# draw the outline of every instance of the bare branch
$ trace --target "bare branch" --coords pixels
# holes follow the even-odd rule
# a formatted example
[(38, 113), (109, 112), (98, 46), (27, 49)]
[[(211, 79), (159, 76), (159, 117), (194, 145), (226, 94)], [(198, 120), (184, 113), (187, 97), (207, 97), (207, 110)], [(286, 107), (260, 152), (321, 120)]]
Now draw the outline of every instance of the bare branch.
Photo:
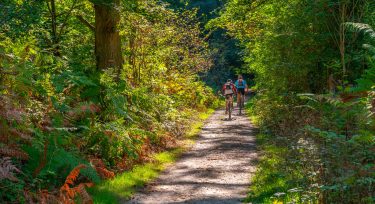
[(95, 27), (91, 24), (85, 19), (80, 15), (76, 15), (76, 17), (79, 21), (80, 19), (80, 22), (87, 26), (91, 30), (94, 32), (95, 32)]
[(68, 10), (70, 11), (66, 12), (66, 15), (60, 28), (60, 29), (59, 33), (57, 37), (58, 39), (62, 37), (61, 36), (65, 27), (66, 27), (68, 21), (71, 16), (72, 13), (74, 9), (78, 8), (79, 6), (80, 5), (76, 6), (77, 2), (77, 0), (76, 0), (72, 3), (72, 7)]
[(51, 7), (49, 3), (49, 0), (46, 0), (46, 2), (50, 15), (52, 15), (52, 12)]

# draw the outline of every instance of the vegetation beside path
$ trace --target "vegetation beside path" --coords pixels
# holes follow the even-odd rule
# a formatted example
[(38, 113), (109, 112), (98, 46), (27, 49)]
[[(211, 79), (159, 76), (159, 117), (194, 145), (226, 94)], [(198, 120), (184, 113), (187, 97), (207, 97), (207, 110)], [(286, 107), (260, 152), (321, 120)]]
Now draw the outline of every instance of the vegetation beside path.
[[(117, 177), (119, 183), (130, 186), (146, 182), (125, 183), (126, 179), (144, 174), (150, 178), (166, 163), (173, 160), (174, 154), (164, 153), (151, 159), (150, 155), (154, 155), (178, 144), (197, 115), (219, 105), (216, 93), (227, 79), (242, 73), (257, 94), (252, 102), (251, 113), (260, 129), (258, 140), (259, 148), (265, 153), (259, 164), (259, 172), (255, 175), (248, 200), (257, 203), (284, 202), (305, 203), (375, 203), (375, 0), (183, 0), (45, 0), (2, 0), (0, 6), (0, 128), (0, 203), (72, 203), (79, 201), (90, 204), (93, 199), (86, 190), (97, 184), (103, 185), (103, 189), (111, 187), (111, 183), (105, 186), (102, 180), (111, 179), (137, 165), (140, 172)], [(155, 166), (140, 168), (139, 164), (150, 164)], [(125, 197), (131, 193), (123, 192)]]
[[(313, 203), (317, 203), (317, 200), (309, 199), (307, 197), (303, 198), (301, 195), (301, 189), (297, 188), (294, 188), (296, 184), (296, 178), (300, 178), (304, 175), (298, 174), (298, 170), (296, 167), (286, 160), (290, 158), (288, 147), (285, 142), (282, 142), (282, 138), (274, 136), (263, 130), (256, 135), (256, 142), (260, 157), (257, 163), (257, 169), (255, 173), (251, 178), (251, 184), (249, 188), (249, 192), (245, 201), (246, 202), (268, 204), (295, 202), (302, 202), (309, 200)], [(246, 111), (251, 120), (254, 125), (259, 126), (259, 118), (254, 113), (254, 103), (255, 99), (253, 97), (246, 105)]]
[(375, 5), (373, 0), (322, 0), (308, 1), (304, 0), (264, 1), (228, 0), (220, 12), (220, 16), (210, 21), (207, 27), (227, 30), (229, 35), (237, 39), (243, 50), (242, 54), (245, 64), (241, 68), (241, 72), (254, 74), (257, 94), (252, 107), (252, 112), (261, 131), (258, 140), (260, 147), (264, 152), (264, 157), (259, 164), (259, 172), (254, 178), (249, 201), (255, 203), (287, 202), (298, 203), (375, 203), (375, 197), (375, 68)]
[(183, 9), (173, 10), (169, 4), (154, 0), (147, 1), (93, 0), (40, 1), (36, 0), (4, 0), (0, 5), (0, 97), (0, 195), (1, 203), (73, 203), (77, 199), (89, 204), (93, 198), (85, 191), (92, 186), (130, 169), (135, 165), (149, 161), (152, 154), (161, 152), (178, 142), (187, 131), (192, 120), (196, 120), (198, 114), (218, 106), (218, 100), (212, 88), (206, 85), (198, 76), (212, 67), (213, 60), (199, 25), (196, 11)]
[(205, 113), (200, 113), (198, 118), (189, 126), (187, 133), (183, 136), (181, 141), (169, 150), (157, 153), (151, 156), (151, 161), (144, 164), (135, 165), (132, 169), (118, 175), (112, 179), (104, 181), (89, 191), (92, 194), (94, 203), (103, 204), (114, 204), (128, 199), (138, 190), (146, 185), (158, 176), (160, 172), (170, 165), (184, 152), (189, 149), (194, 142), (204, 123), (204, 121), (215, 111), (212, 109), (208, 109)]

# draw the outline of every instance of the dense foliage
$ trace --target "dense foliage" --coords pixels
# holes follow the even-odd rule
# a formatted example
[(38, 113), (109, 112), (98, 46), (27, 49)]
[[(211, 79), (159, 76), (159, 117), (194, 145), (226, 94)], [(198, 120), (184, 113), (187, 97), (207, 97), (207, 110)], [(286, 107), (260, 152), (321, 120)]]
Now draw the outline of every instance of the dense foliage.
[(375, 5), (372, 0), (219, 0), (215, 1), (195, 0), (44, 0), (2, 0), (0, 4), (0, 123), (0, 201), (7, 203), (49, 202), (54, 203), (93, 202), (86, 189), (103, 179), (113, 178), (116, 173), (131, 169), (136, 164), (150, 159), (149, 155), (171, 147), (183, 136), (198, 114), (219, 104), (213, 93), (227, 79), (239, 73), (255, 77), (257, 96), (249, 102), (249, 109), (261, 132), (256, 139), (263, 154), (253, 178), (248, 200), (253, 203), (375, 203), (375, 156), (374, 151), (375, 115)]
[(375, 102), (374, 98), (375, 84), (374, 43), (375, 9), (373, 1), (365, 0), (320, 0), (316, 1), (296, 0), (279, 1), (275, 0), (263, 1), (229, 0), (221, 12), (221, 16), (209, 22), (209, 26), (223, 28), (239, 40), (245, 54), (243, 59), (247, 64), (242, 70), (256, 74), (257, 94), (252, 111), (263, 132), (259, 137), (260, 146), (265, 152), (251, 188), (249, 200), (259, 204), (279, 201), (302, 202), (312, 201), (319, 203), (373, 203), (375, 198), (374, 151), (374, 139), (375, 127), (374, 114)]
[[(62, 201), (69, 203), (78, 197), (85, 202), (90, 202), (90, 198), (84, 188), (104, 178), (111, 178), (115, 173), (131, 168), (133, 164), (147, 159), (150, 154), (172, 145), (177, 138), (183, 135), (187, 128), (198, 112), (218, 104), (210, 88), (199, 81), (197, 73), (203, 73), (211, 67), (211, 56), (202, 37), (195, 10), (171, 10), (167, 4), (157, 1), (141, 1), (123, 0), (105, 4), (101, 1), (79, 1), (75, 0), (53, 1), (33, 1), (5, 0), (0, 3), (0, 79), (0, 153), (3, 157), (0, 161), (0, 201), (5, 202), (53, 202)], [(99, 17), (94, 15), (99, 12), (112, 12), (116, 26), (108, 36), (115, 39), (117, 30), (120, 38), (121, 67), (102, 67), (97, 64), (101, 62), (98, 50), (103, 51), (98, 40)]]

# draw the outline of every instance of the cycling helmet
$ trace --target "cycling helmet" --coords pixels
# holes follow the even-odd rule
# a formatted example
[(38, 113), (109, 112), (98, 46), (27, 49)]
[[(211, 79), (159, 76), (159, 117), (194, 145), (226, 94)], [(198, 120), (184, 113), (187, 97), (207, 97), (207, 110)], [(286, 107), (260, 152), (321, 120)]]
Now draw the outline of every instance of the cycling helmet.
[(233, 80), (229, 79), (226, 81), (232, 83), (232, 81)]

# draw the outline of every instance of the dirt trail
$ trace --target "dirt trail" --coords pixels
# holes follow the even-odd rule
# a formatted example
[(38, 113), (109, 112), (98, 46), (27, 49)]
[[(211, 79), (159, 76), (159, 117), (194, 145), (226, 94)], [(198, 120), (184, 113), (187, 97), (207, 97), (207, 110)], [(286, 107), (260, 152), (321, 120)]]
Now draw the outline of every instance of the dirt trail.
[(255, 171), (255, 162), (257, 158), (255, 147), (255, 130), (246, 116), (237, 116), (238, 110), (234, 111), (233, 121), (225, 121), (224, 110), (218, 110), (209, 118), (202, 130), (199, 138), (193, 148), (182, 156), (175, 164), (163, 172), (157, 180), (150, 184), (141, 192), (135, 195), (132, 200), (125, 202), (128, 203), (194, 203), (240, 203), (246, 196), (250, 182), (251, 173)]

